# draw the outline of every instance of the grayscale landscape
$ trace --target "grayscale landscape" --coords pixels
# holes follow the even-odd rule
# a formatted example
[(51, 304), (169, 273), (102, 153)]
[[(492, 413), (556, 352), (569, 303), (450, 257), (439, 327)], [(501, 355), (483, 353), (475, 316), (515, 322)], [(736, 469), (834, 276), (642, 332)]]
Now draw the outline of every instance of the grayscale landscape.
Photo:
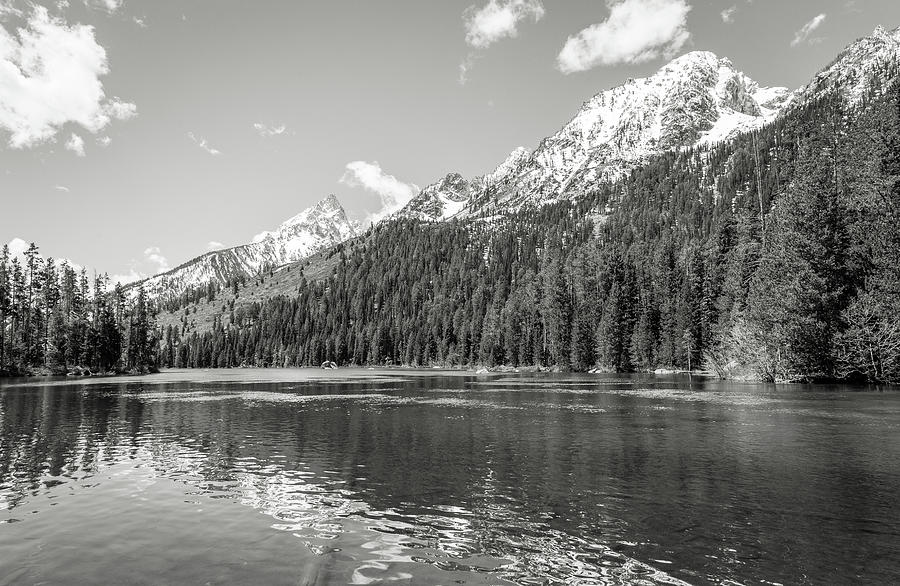
[(900, 8), (893, 0), (574, 0), (559, 6), (539, 0), (296, 2), (85, 0), (0, 0), (0, 584), (550, 584), (767, 586), (900, 583)]

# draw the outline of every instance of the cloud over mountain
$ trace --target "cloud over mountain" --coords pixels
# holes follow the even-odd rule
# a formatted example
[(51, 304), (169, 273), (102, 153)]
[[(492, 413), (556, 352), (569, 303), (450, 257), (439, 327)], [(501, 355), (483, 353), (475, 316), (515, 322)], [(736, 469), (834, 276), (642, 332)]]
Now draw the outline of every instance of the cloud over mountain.
[(611, 65), (641, 63), (662, 57), (672, 58), (691, 37), (687, 27), (687, 16), (692, 8), (683, 0), (619, 0), (608, 3), (610, 13), (607, 20), (584, 29), (568, 39), (557, 58), (557, 67), (565, 74), (584, 71), (600, 65)]
[(402, 182), (392, 175), (385, 173), (377, 162), (353, 161), (346, 165), (344, 174), (338, 182), (353, 187), (361, 187), (380, 196), (382, 206), (380, 210), (370, 218), (374, 221), (391, 214), (399, 210), (411, 200), (419, 191), (418, 186)]

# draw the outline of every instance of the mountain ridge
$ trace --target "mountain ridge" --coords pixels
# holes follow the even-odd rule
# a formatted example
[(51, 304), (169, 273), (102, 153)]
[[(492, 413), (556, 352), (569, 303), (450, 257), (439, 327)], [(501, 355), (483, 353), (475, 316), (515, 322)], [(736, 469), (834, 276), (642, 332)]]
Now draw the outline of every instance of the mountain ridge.
[(497, 169), (504, 169), (499, 179), (492, 172), (469, 180), (454, 172), (427, 186), (394, 216), (433, 222), (480, 213), (488, 206), (512, 211), (528, 204), (540, 204), (584, 193), (597, 183), (619, 178), (650, 156), (668, 150), (722, 142), (775, 121), (784, 112), (837, 87), (851, 103), (862, 98), (879, 68), (900, 60), (900, 27), (889, 31), (880, 25), (873, 33), (850, 44), (805, 85), (792, 92), (781, 86), (765, 87), (735, 68), (731, 60), (707, 51), (693, 51), (677, 57), (646, 78), (629, 79), (625, 83), (599, 93), (583, 103), (577, 114), (556, 133), (541, 140), (531, 153), (519, 146)]
[(134, 283), (129, 288), (143, 287), (150, 296), (177, 295), (191, 288), (213, 282), (221, 286), (238, 277), (252, 277), (267, 267), (274, 267), (306, 258), (320, 251), (358, 235), (360, 230), (355, 223), (349, 220), (343, 207), (333, 193), (284, 222), (273, 231), (267, 231), (257, 235), (251, 242), (220, 250), (208, 252), (185, 262), (170, 270)]
[[(849, 101), (861, 99), (880, 69), (900, 60), (900, 29), (877, 28), (873, 33), (850, 44), (805, 85), (793, 91), (779, 86), (763, 86), (736, 68), (731, 60), (708, 51), (690, 51), (670, 61), (649, 77), (634, 79), (599, 93), (582, 103), (577, 113), (555, 133), (541, 140), (533, 151), (519, 145), (489, 173), (470, 179), (452, 172), (420, 190), (402, 209), (381, 221), (403, 218), (434, 222), (488, 213), (509, 213), (528, 205), (537, 205), (585, 194), (600, 184), (620, 178), (652, 156), (671, 150), (708, 145), (733, 139), (740, 134), (761, 128), (786, 112), (835, 88), (845, 93)], [(334, 194), (287, 220), (274, 231), (260, 233), (253, 242), (204, 254), (161, 274), (139, 282), (152, 294), (178, 293), (213, 280), (221, 285), (236, 276), (251, 277), (265, 266), (276, 266), (300, 260), (360, 234), (360, 228), (351, 222)]]

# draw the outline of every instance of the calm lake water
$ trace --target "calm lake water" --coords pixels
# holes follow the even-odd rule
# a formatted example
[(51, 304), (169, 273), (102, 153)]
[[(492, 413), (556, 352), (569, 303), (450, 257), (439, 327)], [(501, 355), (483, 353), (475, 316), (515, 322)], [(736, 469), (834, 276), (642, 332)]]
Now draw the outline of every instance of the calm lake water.
[(624, 377), (593, 375), (489, 375), (412, 371), (243, 370), (239, 371), (173, 371), (149, 377), (0, 383), (0, 584), (374, 584), (900, 584), (900, 394), (897, 390), (733, 385), (684, 377)]

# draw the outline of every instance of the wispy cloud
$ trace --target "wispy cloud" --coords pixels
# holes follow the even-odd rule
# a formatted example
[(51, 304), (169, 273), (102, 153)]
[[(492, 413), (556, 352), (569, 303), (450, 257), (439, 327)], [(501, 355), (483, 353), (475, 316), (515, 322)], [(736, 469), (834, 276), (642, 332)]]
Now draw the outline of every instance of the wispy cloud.
[(70, 137), (64, 146), (68, 150), (74, 152), (77, 156), (81, 157), (85, 157), (84, 142), (83, 138), (73, 132)]
[(159, 247), (155, 246), (151, 246), (144, 250), (144, 256), (146, 261), (153, 265), (155, 265), (156, 273), (162, 273), (168, 271), (170, 267), (166, 257), (163, 256)]
[(663, 57), (673, 57), (691, 37), (687, 27), (687, 16), (692, 8), (683, 0), (620, 0), (607, 3), (611, 13), (606, 21), (588, 27), (568, 39), (557, 58), (557, 67), (565, 74), (587, 70), (600, 65), (611, 65), (640, 63)]
[(479, 49), (484, 49), (502, 39), (517, 36), (519, 23), (525, 20), (539, 21), (546, 13), (540, 0), (490, 0), (487, 5), (477, 9), (474, 5), (466, 9), (463, 16), (466, 30), (466, 42), (472, 47)]
[(282, 124), (278, 125), (267, 125), (261, 122), (253, 123), (253, 127), (262, 137), (270, 137), (284, 134), (287, 130), (286, 126)]
[(70, 191), (71, 190), (67, 187), (62, 185), (55, 185), (54, 188), (57, 191), (65, 193), (69, 193)]
[(791, 46), (795, 47), (800, 44), (806, 42), (814, 43), (819, 41), (822, 39), (814, 38), (810, 38), (813, 32), (819, 28), (825, 20), (827, 16), (824, 12), (816, 16), (801, 27), (795, 34), (794, 38), (791, 42)]
[(124, 285), (145, 279), (148, 275), (139, 272), (133, 263), (129, 268), (127, 273), (121, 273), (110, 275), (110, 281), (113, 285), (117, 284)]
[(120, 9), (123, 4), (123, 0), (84, 0), (85, 5), (89, 7), (102, 9), (110, 13), (113, 13)]
[(459, 68), (458, 82), (462, 85), (467, 84), (469, 73), (473, 67), (478, 57), (476, 53), (473, 52), (468, 54), (466, 58), (460, 63)]
[(111, 144), (112, 140), (109, 136), (103, 136), (97, 138), (97, 142), (100, 146), (104, 147), (108, 147)]
[(144, 250), (142, 259), (139, 261), (132, 259), (128, 267), (128, 272), (111, 275), (110, 279), (113, 284), (126, 284), (138, 281), (147, 278), (156, 274), (164, 273), (170, 269), (169, 262), (162, 253), (160, 248), (156, 246), (150, 246)]
[[(7, 243), (8, 250), (11, 258), (17, 258), (23, 265), (25, 261), (25, 253), (30, 246), (28, 242), (19, 237), (15, 237)], [(62, 257), (54, 257), (56, 266), (60, 266), (65, 263), (76, 270), (80, 270), (82, 266), (68, 258)], [(38, 254), (39, 258), (46, 258), (43, 254)]]
[[(487, 4), (481, 7), (472, 5), (463, 12), (463, 18), (466, 35), (466, 43), (476, 51), (486, 49), (498, 41), (517, 36), (519, 24), (528, 20), (537, 22), (543, 18), (545, 11), (541, 0), (490, 0)], [(459, 66), (459, 81), (462, 85), (468, 80), (468, 74), (476, 61), (477, 55), (473, 50)]]
[(196, 145), (211, 155), (216, 156), (220, 155), (221, 151), (217, 149), (210, 146), (206, 139), (202, 137), (198, 137), (192, 132), (188, 132), (187, 135)]
[(720, 14), (722, 21), (727, 24), (730, 24), (734, 22), (735, 15), (737, 11), (737, 6), (735, 5), (721, 11)]
[(23, 27), (12, 33), (0, 25), (0, 127), (10, 133), (8, 141), (12, 148), (27, 148), (54, 138), (64, 124), (75, 123), (92, 133), (98, 132), (116, 119), (126, 119), (135, 115), (137, 110), (134, 104), (106, 98), (101, 79), (109, 71), (106, 52), (96, 41), (93, 27), (78, 24), (70, 25), (51, 15), (44, 6), (35, 6)]
[(207, 251), (211, 252), (214, 251), (220, 250), (224, 248), (224, 244), (220, 242), (215, 241), (211, 241), (207, 243)]
[(381, 201), (381, 209), (370, 216), (368, 220), (375, 222), (399, 210), (415, 196), (421, 190), (414, 184), (406, 183), (383, 171), (378, 162), (354, 161), (346, 165), (344, 175), (339, 179), (340, 183), (353, 187), (361, 187), (378, 195)]

